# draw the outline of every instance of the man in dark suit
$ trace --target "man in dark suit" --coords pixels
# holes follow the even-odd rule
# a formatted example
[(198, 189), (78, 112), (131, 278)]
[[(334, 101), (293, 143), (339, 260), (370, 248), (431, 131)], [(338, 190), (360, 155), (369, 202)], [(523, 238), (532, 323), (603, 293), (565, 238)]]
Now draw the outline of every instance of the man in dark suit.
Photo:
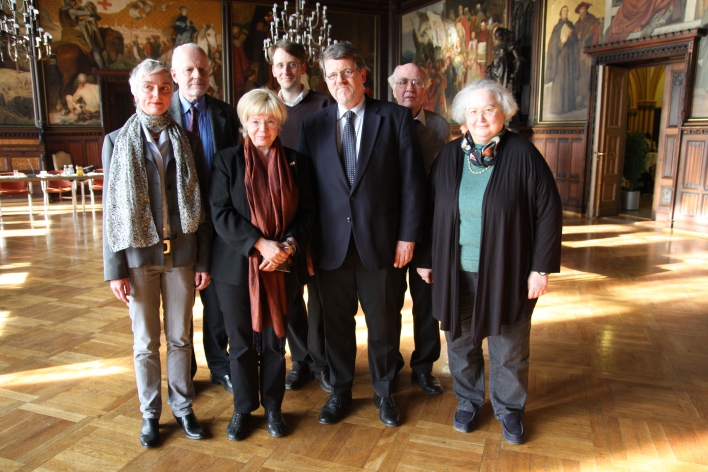
[[(420, 141), (426, 174), (429, 172), (435, 159), (442, 148), (451, 138), (450, 126), (445, 118), (422, 107), (427, 97), (428, 77), (423, 69), (412, 63), (397, 66), (388, 80), (397, 103), (410, 109), (414, 118), (414, 126)], [(442, 389), (438, 380), (432, 374), (433, 363), (438, 360), (441, 348), (439, 326), (432, 313), (432, 286), (421, 279), (413, 266), (409, 264), (409, 276), (410, 292), (413, 303), (412, 311), (413, 317), (414, 343), (415, 348), (410, 360), (413, 380), (417, 382), (423, 391), (429, 394), (442, 394)], [(398, 322), (399, 339), (401, 330), (401, 317), (400, 312), (404, 303), (407, 286), (404, 275), (399, 293), (398, 306), (399, 313)], [(398, 358), (398, 369), (402, 368), (404, 364), (403, 356), (399, 353)]]
[(374, 399), (381, 421), (388, 426), (398, 426), (399, 412), (392, 398), (398, 349), (396, 302), (404, 267), (412, 258), (415, 242), (419, 237), (423, 204), (424, 171), (410, 111), (397, 105), (364, 97), (366, 72), (363, 58), (348, 41), (329, 46), (321, 58), (321, 66), (330, 91), (337, 103), (311, 115), (303, 121), (298, 150), (312, 160), (319, 202), (318, 220), (314, 230), (312, 245), (317, 266), (316, 275), (325, 317), (326, 349), (331, 371), (332, 394), (320, 412), (319, 421), (326, 425), (340, 420), (351, 403), (356, 354), (355, 317), (360, 301), (364, 312), (368, 329), (368, 351), (370, 374), (375, 393)]
[[(226, 103), (206, 94), (209, 76), (209, 61), (205, 52), (195, 43), (188, 43), (176, 48), (173, 53), (171, 75), (180, 88), (173, 95), (170, 107), (170, 111), (174, 119), (186, 129), (200, 136), (206, 165), (207, 189), (211, 178), (211, 164), (215, 153), (223, 149), (237, 145), (240, 124), (235, 109)], [(227, 349), (228, 341), (214, 286), (210, 284), (200, 295), (204, 309), (203, 314), (203, 345), (212, 383), (222, 385), (229, 393), (233, 393)], [(196, 373), (196, 360), (193, 354), (192, 376)]]

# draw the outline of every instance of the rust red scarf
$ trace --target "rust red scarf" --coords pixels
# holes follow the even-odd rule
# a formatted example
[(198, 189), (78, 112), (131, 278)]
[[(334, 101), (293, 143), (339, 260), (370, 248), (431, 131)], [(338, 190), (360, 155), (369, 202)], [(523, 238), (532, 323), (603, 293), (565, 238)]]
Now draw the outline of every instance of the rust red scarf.
[[(279, 138), (274, 141), (265, 166), (249, 136), (244, 142), (245, 168), (245, 176), (244, 180), (251, 217), (251, 223), (260, 230), (264, 238), (276, 241), (284, 241), (286, 229), (296, 214), (298, 203), (298, 191), (295, 180)], [(249, 259), (249, 286), (251, 309), (252, 328), (257, 333), (261, 333), (267, 326), (272, 326), (277, 337), (284, 338), (286, 333), (283, 317), (287, 310), (287, 302), (284, 273), (279, 271), (267, 272), (260, 271), (261, 255), (256, 251)]]

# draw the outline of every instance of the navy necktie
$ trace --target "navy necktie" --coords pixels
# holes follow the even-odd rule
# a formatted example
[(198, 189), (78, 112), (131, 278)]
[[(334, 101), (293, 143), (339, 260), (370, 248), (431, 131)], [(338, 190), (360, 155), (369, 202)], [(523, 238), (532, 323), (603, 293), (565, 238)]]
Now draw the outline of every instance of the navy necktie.
[(199, 135), (199, 111), (193, 104), (188, 112), (188, 117), (187, 130)]
[(345, 115), (346, 121), (342, 135), (341, 152), (347, 177), (350, 187), (353, 185), (356, 171), (356, 142), (357, 142), (354, 124), (354, 121), (356, 114), (350, 110)]

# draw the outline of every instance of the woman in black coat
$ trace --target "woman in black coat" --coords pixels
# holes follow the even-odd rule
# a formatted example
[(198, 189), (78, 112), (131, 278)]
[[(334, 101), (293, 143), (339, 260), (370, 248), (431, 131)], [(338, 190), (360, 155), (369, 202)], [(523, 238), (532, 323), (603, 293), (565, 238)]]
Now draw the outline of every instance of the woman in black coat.
[(232, 440), (245, 439), (250, 413), (262, 405), (265, 410), (269, 433), (276, 438), (285, 435), (285, 423), (281, 410), (285, 387), (285, 366), (284, 349), (287, 311), (296, 290), (296, 284), (304, 284), (309, 276), (306, 254), (316, 210), (310, 183), (308, 161), (295, 151), (282, 147), (278, 134), (287, 112), (284, 104), (274, 93), (265, 89), (256, 89), (243, 96), (237, 106), (239, 118), (245, 129), (244, 144), (218, 152), (214, 157), (210, 190), (210, 201), (216, 235), (212, 247), (213, 266), (211, 272), (229, 340), (231, 378), (234, 386), (234, 412), (227, 429), (227, 437)]
[(531, 316), (538, 297), (547, 292), (548, 273), (560, 271), (562, 212), (560, 197), (552, 174), (543, 157), (529, 141), (505, 129), (504, 122), (513, 116), (518, 108), (511, 94), (495, 81), (481, 80), (470, 84), (456, 96), (453, 105), (453, 119), (466, 125), (469, 130), (466, 135), (447, 144), (436, 159), (429, 177), (428, 235), (417, 256), (420, 277), (433, 285), (434, 315), (446, 332), (449, 362), (459, 406), (453, 421), (455, 429), (462, 432), (472, 431), (477, 413), (484, 402), (485, 394), (482, 340), (488, 336), (490, 367), (490, 396), (495, 415), (503, 425), (503, 438), (512, 445), (524, 442), (522, 419), (526, 400)]

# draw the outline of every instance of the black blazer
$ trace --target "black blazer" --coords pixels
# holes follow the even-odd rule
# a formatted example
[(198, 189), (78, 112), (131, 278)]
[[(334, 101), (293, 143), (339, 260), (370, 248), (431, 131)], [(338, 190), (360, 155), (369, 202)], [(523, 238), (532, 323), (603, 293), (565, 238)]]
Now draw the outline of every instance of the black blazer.
[(350, 189), (337, 148), (338, 105), (332, 105), (303, 119), (298, 147), (299, 152), (311, 158), (318, 200), (318, 218), (313, 234), (313, 249), (318, 267), (329, 271), (340, 267), (346, 255), (352, 232), (361, 259), (368, 269), (375, 270), (390, 266), (394, 263), (396, 241), (414, 242), (419, 239), (425, 192), (425, 175), (418, 137), (414, 131), (412, 114), (408, 108), (366, 97), (365, 112), (354, 184)]
[[(259, 230), (251, 224), (251, 217), (244, 183), (245, 165), (243, 145), (222, 150), (214, 156), (209, 199), (212, 211), (212, 217), (215, 233), (212, 249), (211, 276), (217, 280), (235, 285), (248, 285), (248, 257), (255, 250), (253, 246), (258, 239), (263, 236)], [(284, 148), (290, 169), (294, 172), (299, 194), (299, 200), (297, 213), (286, 232), (286, 237), (292, 236), (297, 244), (297, 252), (294, 258), (294, 273), (299, 283), (304, 284), (309, 278), (305, 256), (316, 214), (316, 206), (310, 180), (310, 167), (308, 159), (289, 148)]]

